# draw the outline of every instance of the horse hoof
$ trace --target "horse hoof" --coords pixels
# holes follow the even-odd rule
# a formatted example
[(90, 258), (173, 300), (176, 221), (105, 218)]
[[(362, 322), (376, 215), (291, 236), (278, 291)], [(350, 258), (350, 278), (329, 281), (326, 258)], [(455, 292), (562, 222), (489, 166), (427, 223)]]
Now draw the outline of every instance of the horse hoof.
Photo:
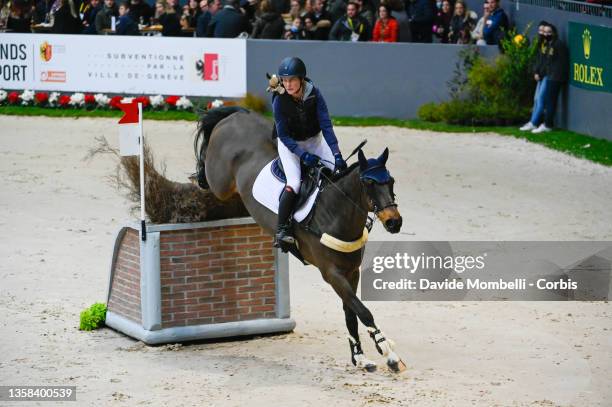
[(377, 369), (377, 365), (375, 364), (369, 364), (364, 367), (364, 368), (367, 372), (371, 373), (376, 371)]
[(389, 360), (388, 359), (387, 364), (390, 370), (395, 373), (400, 373), (406, 370), (407, 368), (404, 362), (401, 359), (397, 361), (393, 361)]

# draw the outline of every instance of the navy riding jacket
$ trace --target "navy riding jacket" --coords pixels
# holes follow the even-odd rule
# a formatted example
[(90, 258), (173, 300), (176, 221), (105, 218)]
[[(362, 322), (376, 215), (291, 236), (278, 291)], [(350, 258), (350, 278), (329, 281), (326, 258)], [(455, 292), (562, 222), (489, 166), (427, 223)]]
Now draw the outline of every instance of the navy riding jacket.
[[(334, 155), (340, 152), (326, 103), (321, 93), (311, 82), (307, 81), (302, 103), (294, 101), (292, 97), (286, 94), (275, 96), (272, 104), (276, 131), (281, 142), (293, 153), (299, 157), (305, 152), (296, 142), (318, 135), (318, 131), (322, 132), (324, 138)], [(292, 117), (291, 111), (295, 111), (297, 116), (301, 111), (306, 116), (301, 121), (299, 117)], [(287, 105), (293, 103), (295, 109), (287, 109)], [(313, 109), (307, 109), (308, 105), (313, 106)]]

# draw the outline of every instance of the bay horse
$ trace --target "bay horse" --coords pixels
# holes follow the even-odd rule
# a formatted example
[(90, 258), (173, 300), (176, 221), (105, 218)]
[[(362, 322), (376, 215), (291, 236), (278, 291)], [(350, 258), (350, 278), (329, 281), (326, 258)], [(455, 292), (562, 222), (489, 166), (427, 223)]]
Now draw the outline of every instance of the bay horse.
[[(399, 372), (405, 369), (405, 365), (394, 350), (394, 343), (384, 335), (375, 323), (373, 315), (356, 295), (360, 274), (360, 269), (364, 248), (350, 243), (363, 242), (367, 236), (364, 228), (368, 219), (368, 212), (374, 212), (387, 231), (397, 234), (401, 227), (402, 219), (398, 211), (393, 190), (393, 180), (385, 166), (388, 156), (387, 148), (379, 158), (366, 159), (360, 148), (357, 161), (341, 174), (336, 174), (327, 186), (319, 192), (315, 208), (307, 229), (294, 222), (294, 234), (303, 259), (320, 270), (323, 278), (342, 299), (353, 365), (370, 372), (376, 370), (376, 363), (366, 358), (361, 347), (358, 331), (358, 318), (365, 326), (379, 353), (387, 358), (387, 364), (391, 371)], [(200, 118), (194, 144), (197, 161), (197, 174), (201, 186), (207, 187), (222, 201), (239, 194), (248, 212), (267, 233), (274, 235), (277, 225), (277, 215), (257, 201), (252, 194), (253, 185), (260, 171), (271, 161), (278, 156), (277, 145), (278, 139), (272, 136), (272, 122), (261, 115), (236, 106), (212, 109), (203, 114)], [(311, 231), (320, 230), (333, 240), (351, 246), (349, 250), (333, 249), (322, 243), (321, 235)]]

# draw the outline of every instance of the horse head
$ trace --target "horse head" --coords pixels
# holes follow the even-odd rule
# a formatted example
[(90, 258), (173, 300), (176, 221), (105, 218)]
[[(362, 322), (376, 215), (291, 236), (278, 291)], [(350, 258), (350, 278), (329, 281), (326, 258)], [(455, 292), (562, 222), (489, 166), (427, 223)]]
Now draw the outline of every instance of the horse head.
[(398, 233), (402, 225), (402, 218), (398, 210), (393, 189), (394, 185), (394, 179), (385, 166), (388, 158), (389, 152), (387, 147), (382, 154), (377, 158), (366, 159), (362, 151), (359, 149), (358, 156), (360, 171), (360, 180), (365, 189), (367, 197), (369, 208), (381, 221), (388, 232), (393, 233)]

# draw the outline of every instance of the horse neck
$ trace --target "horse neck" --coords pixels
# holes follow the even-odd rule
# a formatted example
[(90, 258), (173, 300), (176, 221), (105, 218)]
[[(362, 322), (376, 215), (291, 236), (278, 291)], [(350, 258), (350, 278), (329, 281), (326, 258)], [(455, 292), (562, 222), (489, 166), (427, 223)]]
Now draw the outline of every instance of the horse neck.
[(320, 202), (317, 205), (316, 214), (314, 219), (320, 231), (327, 233), (339, 239), (347, 241), (352, 241), (361, 237), (367, 220), (367, 200), (359, 176), (359, 170), (356, 168), (348, 174), (332, 184), (327, 185), (322, 193)]

